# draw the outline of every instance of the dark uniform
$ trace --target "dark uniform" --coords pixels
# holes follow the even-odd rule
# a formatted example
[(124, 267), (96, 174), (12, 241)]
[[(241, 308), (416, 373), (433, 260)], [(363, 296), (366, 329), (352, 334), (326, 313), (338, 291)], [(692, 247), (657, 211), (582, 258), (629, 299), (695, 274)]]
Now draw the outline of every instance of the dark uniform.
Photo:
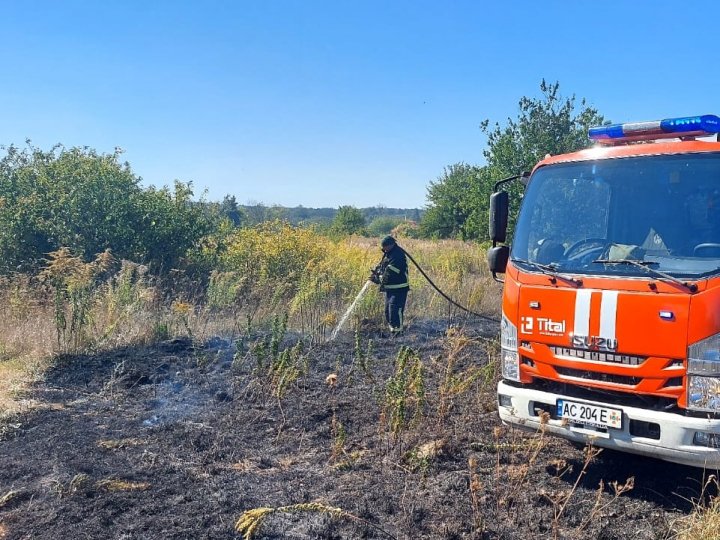
[(391, 248), (384, 252), (383, 258), (374, 271), (371, 280), (380, 285), (380, 290), (385, 293), (385, 318), (390, 327), (391, 332), (399, 332), (403, 330), (405, 306), (409, 289), (408, 265), (405, 253), (390, 236), (383, 240), (382, 246)]

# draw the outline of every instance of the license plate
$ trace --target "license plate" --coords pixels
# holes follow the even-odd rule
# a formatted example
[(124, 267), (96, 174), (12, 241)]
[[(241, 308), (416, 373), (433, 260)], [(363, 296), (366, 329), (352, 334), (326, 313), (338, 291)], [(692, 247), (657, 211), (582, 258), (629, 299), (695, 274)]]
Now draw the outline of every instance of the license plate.
[(573, 422), (596, 427), (621, 429), (622, 423), (622, 410), (561, 399), (557, 401), (557, 416)]

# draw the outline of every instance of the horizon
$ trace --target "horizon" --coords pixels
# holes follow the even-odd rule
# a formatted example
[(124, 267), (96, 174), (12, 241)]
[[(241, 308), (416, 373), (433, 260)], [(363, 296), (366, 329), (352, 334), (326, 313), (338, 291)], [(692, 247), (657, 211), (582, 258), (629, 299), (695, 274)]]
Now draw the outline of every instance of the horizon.
[[(243, 207), (247, 207), (260, 206), (268, 208), (275, 208), (296, 209), (301, 208), (311, 210), (336, 210), (340, 207), (320, 206), (322, 207), (311, 207), (303, 205), (286, 206), (277, 204), (271, 205), (260, 203), (250, 204), (237, 202), (238, 206)], [(382, 205), (377, 205), (362, 207), (355, 207), (352, 205), (340, 205), (343, 206), (350, 206), (359, 210), (372, 210), (374, 209), (391, 211), (406, 210), (424, 210), (424, 208), (402, 207), (390, 207), (380, 204)], [(213, 201), (208, 202), (223, 202), (222, 201)]]

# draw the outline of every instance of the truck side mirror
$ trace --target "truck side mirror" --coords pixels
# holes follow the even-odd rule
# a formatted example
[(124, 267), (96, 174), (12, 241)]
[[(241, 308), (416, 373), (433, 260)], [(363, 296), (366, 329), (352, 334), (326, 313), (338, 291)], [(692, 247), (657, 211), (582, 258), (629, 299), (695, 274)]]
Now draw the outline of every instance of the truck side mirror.
[(509, 197), (507, 191), (499, 191), (492, 194), (490, 198), (489, 234), (494, 246), (497, 242), (504, 243), (506, 239), (507, 228), (509, 209)]
[(493, 277), (498, 273), (505, 273), (508, 261), (510, 251), (508, 246), (503, 245), (490, 248), (487, 253), (488, 265)]

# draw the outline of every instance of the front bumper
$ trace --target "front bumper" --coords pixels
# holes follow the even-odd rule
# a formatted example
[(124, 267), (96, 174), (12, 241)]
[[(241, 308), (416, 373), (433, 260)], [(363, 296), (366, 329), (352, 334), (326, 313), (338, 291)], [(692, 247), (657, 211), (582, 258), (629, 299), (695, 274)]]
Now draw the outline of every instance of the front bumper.
[[(711, 469), (720, 469), (720, 449), (696, 445), (692, 443), (696, 432), (702, 432), (720, 434), (720, 420), (690, 417), (677, 414), (578, 399), (567, 396), (521, 387), (516, 387), (501, 381), (498, 385), (498, 394), (502, 397), (501, 402), (510, 403), (498, 407), (501, 420), (505, 423), (514, 425), (527, 430), (537, 431), (541, 429), (541, 411), (555, 408), (557, 399), (569, 399), (573, 401), (583, 401), (597, 405), (623, 409), (622, 429), (596, 430), (590, 427), (580, 427), (569, 425), (563, 420), (550, 418), (542, 428), (547, 433), (554, 434), (579, 443), (591, 443), (595, 446), (633, 453), (690, 466)], [(641, 424), (658, 424), (660, 432), (650, 437), (630, 433), (631, 420)]]

